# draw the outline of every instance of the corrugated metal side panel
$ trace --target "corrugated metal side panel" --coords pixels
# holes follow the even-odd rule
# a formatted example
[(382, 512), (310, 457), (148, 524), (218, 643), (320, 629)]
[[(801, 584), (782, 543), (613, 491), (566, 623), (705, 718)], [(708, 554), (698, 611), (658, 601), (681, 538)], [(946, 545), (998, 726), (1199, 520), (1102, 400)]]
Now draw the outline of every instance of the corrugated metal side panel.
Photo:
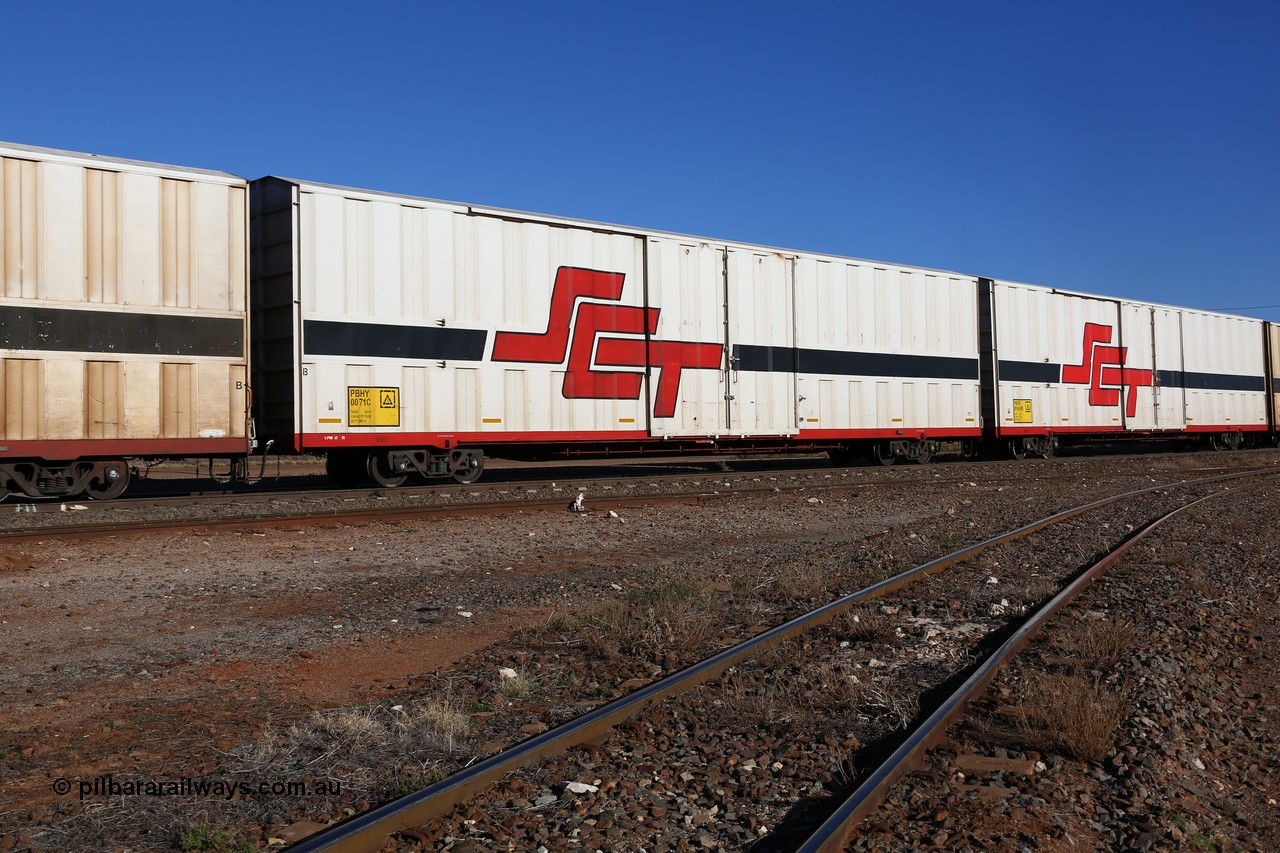
[[(801, 351), (798, 416), (801, 427), (815, 429), (862, 430), (977, 429), (979, 400), (976, 279), (933, 274), (918, 270), (803, 256), (797, 260), (795, 289), (796, 347)], [(820, 363), (824, 358), (844, 375), (823, 374), (806, 369), (806, 362)], [(966, 369), (972, 368), (968, 377), (929, 375)]]
[(1090, 382), (1062, 382), (1063, 367), (1074, 366), (1088, 374), (1095, 344), (1086, 337), (1089, 326), (1106, 330), (1107, 346), (1119, 343), (1119, 305), (1113, 300), (1058, 293), (1046, 288), (995, 282), (994, 287), (995, 324), (1000, 382), (996, 430), (1031, 428), (1050, 430), (1092, 428), (1108, 430), (1123, 428), (1123, 411), (1119, 401), (1102, 403), (1096, 393), (1091, 400)]
[(0, 250), (4, 280), (4, 296), (19, 298), (36, 298), (38, 294), (39, 269), (37, 199), (37, 163), (4, 157), (0, 162), (0, 196), (4, 197), (0, 209), (0, 230), (3, 234)]
[[(305, 432), (343, 433), (569, 431), (635, 431), (645, 429), (645, 397), (615, 399), (565, 398), (564, 387), (575, 339), (590, 361), (595, 343), (625, 311), (640, 311), (643, 299), (643, 242), (636, 237), (466, 214), (450, 209), (404, 204), (393, 199), (353, 198), (307, 185), (300, 194), (298, 277), (303, 328), (313, 322), (314, 336), (304, 336), (302, 426)], [(571, 311), (552, 317), (553, 292), (563, 267), (620, 274), (624, 284), (619, 299), (573, 300)], [(356, 366), (367, 387), (398, 388), (400, 414), (397, 426), (350, 426), (347, 388), (354, 387)], [(487, 359), (498, 332), (558, 338), (559, 349), (538, 360), (530, 352), (498, 363)], [(595, 304), (599, 330), (582, 325), (583, 303)], [(642, 364), (618, 372), (643, 377)]]
[(3, 431), (0, 438), (7, 441), (39, 439), (43, 417), (43, 399), (42, 362), (34, 359), (5, 358), (0, 363), (0, 426)]
[[(1193, 429), (1199, 426), (1257, 427), (1266, 424), (1265, 366), (1263, 321), (1249, 318), (1204, 313), (1186, 310), (1182, 317), (1185, 370), (1188, 377), (1185, 394), (1188, 428)], [(1252, 382), (1256, 387), (1251, 390), (1229, 386)], [(1195, 387), (1200, 384), (1218, 387)]]
[[(35, 437), (52, 440), (160, 438), (162, 421), (159, 362), (179, 358), (190, 371), (212, 363), (221, 379), (210, 382), (188, 427), (165, 433), (178, 438), (243, 434), (244, 414), (234, 415), (234, 366), (239, 368), (241, 387), (246, 360), (246, 183), (227, 175), (205, 175), (33, 149), (1, 158), (0, 170), (0, 267), (5, 305), (28, 322), (5, 325), (6, 358), (25, 357), (40, 366), (40, 392), (35, 396), (24, 389), (21, 404), (31, 408), (40, 424)], [(168, 317), (194, 331), (190, 338), (175, 336)], [(29, 423), (28, 414), (9, 411), (6, 421)]]
[(0, 173), (0, 229), (4, 296), (121, 306), (194, 308), (216, 312), (243, 311), (245, 302), (245, 187), (223, 183), (210, 184), (56, 163), (3, 158)]
[(124, 363), (116, 361), (87, 361), (85, 365), (85, 437), (91, 439), (120, 439), (124, 418)]
[(160, 389), (161, 409), (161, 436), (166, 437), (174, 437), (193, 434), (195, 427), (195, 372), (190, 364), (174, 363), (162, 364)]
[(1271, 425), (1273, 429), (1280, 429), (1280, 324), (1274, 323), (1267, 323), (1267, 333), (1269, 337), (1270, 366), (1269, 364), (1270, 385), (1272, 393), (1271, 404)]

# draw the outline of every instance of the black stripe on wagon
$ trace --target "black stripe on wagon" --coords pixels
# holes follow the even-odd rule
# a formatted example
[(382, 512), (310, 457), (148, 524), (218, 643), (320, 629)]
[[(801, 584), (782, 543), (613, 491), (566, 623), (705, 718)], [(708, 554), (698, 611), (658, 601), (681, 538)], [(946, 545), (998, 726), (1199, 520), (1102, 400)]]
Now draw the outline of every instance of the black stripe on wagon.
[(1061, 376), (1061, 365), (1052, 363), (1003, 361), (999, 361), (999, 381), (1009, 382), (1038, 384), (1059, 383)]
[(1233, 375), (1161, 370), (1157, 371), (1159, 385), (1166, 387), (1179, 387), (1190, 390), (1255, 391), (1260, 392), (1265, 391), (1265, 378), (1261, 376)]
[(312, 320), (305, 320), (303, 352), (309, 355), (471, 361), (482, 361), (487, 341), (487, 330), (477, 330)]
[(0, 349), (67, 352), (72, 351), (111, 354), (148, 354), (245, 358), (244, 323), (238, 318), (139, 313), (132, 311), (96, 311), (8, 305), (0, 307)]
[(738, 369), (760, 372), (793, 372), (816, 374), (870, 376), (890, 376), (912, 378), (964, 379), (976, 380), (978, 376), (978, 360), (967, 358), (839, 351), (746, 345), (738, 345), (733, 347)]

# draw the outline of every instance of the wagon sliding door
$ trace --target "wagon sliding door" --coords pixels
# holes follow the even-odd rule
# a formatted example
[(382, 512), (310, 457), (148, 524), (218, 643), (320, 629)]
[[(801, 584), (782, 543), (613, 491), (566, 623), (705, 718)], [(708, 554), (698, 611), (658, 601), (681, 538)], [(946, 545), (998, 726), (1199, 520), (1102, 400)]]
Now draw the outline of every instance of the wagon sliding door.
[(731, 356), (728, 383), (728, 433), (744, 436), (792, 435), (796, 433), (796, 370), (794, 290), (795, 259), (772, 252), (729, 249), (726, 260), (727, 345)]
[[(657, 388), (665, 392), (650, 400), (650, 434), (657, 436), (715, 438), (725, 433), (728, 420), (726, 401), (726, 375), (722, 347), (725, 335), (724, 290), (725, 248), (705, 243), (665, 238), (649, 238), (647, 245), (646, 305), (658, 313), (657, 328), (651, 339), (656, 342), (671, 341), (686, 344), (708, 344), (712, 355), (706, 368), (680, 369), (679, 375), (661, 377), (661, 371), (673, 368), (658, 368)], [(649, 385), (651, 399), (656, 391), (652, 381)], [(667, 399), (673, 390), (676, 396), (673, 402)]]
[(1152, 336), (1154, 352), (1153, 365), (1154, 372), (1153, 395), (1155, 411), (1155, 427), (1160, 430), (1183, 430), (1186, 425), (1185, 391), (1183, 385), (1183, 333), (1182, 312), (1177, 309), (1152, 307)]

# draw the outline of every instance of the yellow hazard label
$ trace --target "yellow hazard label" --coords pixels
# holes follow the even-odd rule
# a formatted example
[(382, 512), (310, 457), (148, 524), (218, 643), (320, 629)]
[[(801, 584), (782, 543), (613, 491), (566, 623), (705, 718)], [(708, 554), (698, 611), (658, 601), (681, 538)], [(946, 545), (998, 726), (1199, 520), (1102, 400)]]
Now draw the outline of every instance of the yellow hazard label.
[(398, 427), (400, 423), (399, 389), (386, 387), (348, 387), (348, 425), (354, 427), (381, 427), (385, 426)]
[(1032, 399), (1014, 399), (1013, 402), (1014, 423), (1033, 423)]

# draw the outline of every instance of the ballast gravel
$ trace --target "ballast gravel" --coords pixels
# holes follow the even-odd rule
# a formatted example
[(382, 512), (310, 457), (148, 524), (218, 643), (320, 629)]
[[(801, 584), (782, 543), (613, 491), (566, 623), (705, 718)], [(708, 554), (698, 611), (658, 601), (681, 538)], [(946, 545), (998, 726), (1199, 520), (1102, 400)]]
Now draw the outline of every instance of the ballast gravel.
[[(703, 629), (707, 647), (744, 638), (841, 591), (1093, 497), (1196, 475), (1223, 464), (1276, 464), (1274, 450), (1242, 454), (1075, 457), (1000, 467), (962, 463), (894, 468), (814, 468), (803, 491), (770, 492), (768, 470), (755, 471), (761, 491), (697, 504), (656, 504), (607, 513), (563, 511), (277, 530), (170, 534), (16, 545), (0, 555), (5, 655), (0, 670), (0, 849), (265, 849), (282, 845), (693, 661), (698, 642), (659, 636), (646, 654), (617, 654), (554, 628), (617, 601), (693, 581), (721, 596), (730, 622)], [(858, 849), (1136, 849), (1213, 844), (1236, 850), (1277, 833), (1275, 798), (1277, 554), (1276, 489), (1270, 486), (1243, 503), (1219, 504), (1147, 567), (1116, 601), (1087, 604), (1059, 619), (1087, 631), (1096, 613), (1133, 622), (1142, 641), (1113, 677), (1130, 702), (1113, 750), (1095, 763), (1009, 741), (999, 699), (932, 756), (927, 775), (910, 778), (851, 842)], [(888, 604), (889, 638), (833, 633), (813, 638), (829, 659), (817, 670), (798, 652), (744, 666), (677, 704), (656, 706), (594, 750), (578, 750), (495, 787), (473, 811), (391, 838), (387, 849), (784, 849), (807, 819), (864, 772), (862, 748), (892, 733), (921, 685), (959, 669), (978, 632), (965, 627), (1010, 619), (1035, 591), (1032, 576), (1079, 542), (1065, 539), (969, 567), (966, 582), (923, 599)], [(463, 713), (468, 733), (455, 744), (414, 743), (391, 765), (355, 748), (363, 737), (405, 729), (398, 716), (442, 698)], [(852, 718), (813, 744), (797, 706), (829, 719), (842, 712), (819, 689), (823, 680), (851, 674), (884, 693), (862, 693)], [(221, 779), (269, 788), (229, 796), (112, 794), (104, 777), (115, 783)], [(321, 781), (300, 764), (329, 750), (348, 785), (335, 797), (270, 792), (272, 783)], [(1142, 520), (1117, 511), (1096, 527), (1120, 536)], [(1013, 698), (1026, 674), (1021, 663), (1000, 685)], [(1071, 640), (1055, 640), (1044, 667), (1070, 654)], [(503, 669), (534, 682), (528, 695), (513, 690)], [(317, 711), (336, 740), (318, 742)]]

